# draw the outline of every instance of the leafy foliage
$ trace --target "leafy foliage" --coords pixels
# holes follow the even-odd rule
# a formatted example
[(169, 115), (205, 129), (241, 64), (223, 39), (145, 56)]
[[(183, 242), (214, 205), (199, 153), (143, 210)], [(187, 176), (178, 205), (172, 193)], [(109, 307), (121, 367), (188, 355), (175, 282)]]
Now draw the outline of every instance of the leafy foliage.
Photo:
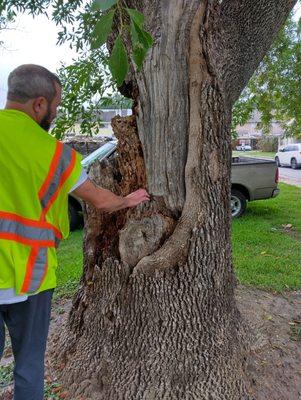
[(110, 8), (117, 3), (117, 0), (95, 0), (92, 5), (92, 10), (95, 11), (100, 10), (104, 11)]
[(258, 148), (263, 152), (272, 152), (276, 153), (278, 149), (278, 137), (264, 136), (258, 140)]
[[(144, 15), (135, 9), (125, 8), (120, 0), (95, 0), (92, 5), (92, 10), (96, 11), (99, 10), (105, 11), (111, 8), (109, 12), (101, 16), (92, 34), (91, 43), (92, 48), (103, 45), (107, 40), (112, 30), (112, 22), (114, 17), (118, 20), (116, 25), (118, 32), (109, 60), (109, 67), (113, 77), (119, 87), (127, 77), (131, 57), (139, 71), (142, 67), (142, 63), (153, 43), (153, 39), (149, 33), (142, 28), (145, 20)], [(128, 30), (131, 32), (129, 44), (129, 38), (127, 34)], [(128, 46), (131, 49), (127, 52)]]
[(137, 13), (129, 13), (130, 15), (133, 14), (133, 18), (131, 15), (131, 33), (133, 58), (139, 71), (141, 69), (143, 61), (148, 51), (152, 46), (153, 40), (150, 34), (142, 29), (141, 28), (141, 24), (143, 24), (144, 16), (142, 20)]
[(105, 91), (112, 86), (110, 79), (110, 73), (106, 67), (107, 61), (106, 56), (100, 51), (94, 51), (83, 55), (70, 66), (62, 66), (58, 72), (64, 88), (62, 95), (62, 106), (59, 111), (59, 117), (52, 132), (57, 138), (61, 138), (63, 134), (69, 132), (74, 133), (74, 127), (79, 123), (81, 134), (90, 135), (97, 132), (101, 126), (100, 111), (102, 104)]
[(301, 137), (301, 93), (300, 89), (301, 83), (301, 27), (300, 22), (295, 21), (290, 17), (277, 39), (273, 47), (264, 59), (257, 70), (244, 91), (241, 97), (235, 105), (233, 112), (233, 133), (237, 124), (243, 125), (248, 120), (253, 110), (257, 109), (261, 114), (261, 121), (257, 128), (262, 129), (264, 133), (270, 133), (272, 121), (278, 121), (284, 130), (286, 135), (290, 136)]
[(94, 29), (92, 33), (92, 37), (91, 44), (92, 49), (96, 49), (105, 44), (112, 29), (113, 19), (114, 15), (114, 11), (111, 11), (106, 14), (102, 15), (99, 20), (96, 24)]
[[(59, 118), (56, 125), (55, 134), (60, 137), (74, 126), (74, 122), (79, 122), (82, 133), (91, 134), (101, 125), (96, 117), (98, 108), (115, 96), (109, 95), (108, 89), (116, 91), (116, 82), (119, 86), (126, 78), (131, 60), (139, 71), (147, 54), (153, 43), (152, 37), (144, 28), (145, 17), (138, 11), (124, 6), (124, 2), (120, 0), (96, 0), (92, 1), (76, 0), (66, 2), (55, 0), (1, 0), (0, 5), (0, 30), (19, 13), (27, 12), (34, 16), (41, 14), (48, 15), (61, 29), (58, 36), (58, 44), (68, 42), (71, 48), (75, 48), (79, 56), (72, 66), (62, 66), (59, 73), (64, 85), (64, 95)], [(280, 34), (274, 46), (260, 65), (238, 102), (234, 105), (232, 131), (235, 137), (235, 127), (246, 123), (253, 110), (257, 109), (263, 114), (260, 126), (265, 132), (269, 132), (272, 120), (279, 120), (287, 135), (301, 136), (301, 93), (300, 89), (301, 73), (301, 45), (300, 40), (301, 24), (290, 19)], [(109, 39), (113, 50), (110, 57), (103, 43)], [(114, 29), (118, 30), (118, 34), (111, 34)], [(113, 75), (114, 80), (112, 80), (108, 67)]]
[[(41, 14), (47, 15), (61, 28), (58, 37), (58, 44), (67, 43), (79, 53), (78, 59), (70, 66), (62, 65), (58, 72), (64, 88), (62, 102), (55, 128), (52, 132), (56, 137), (60, 138), (67, 132), (73, 132), (75, 125), (79, 124), (81, 133), (91, 135), (97, 131), (101, 125), (100, 110), (103, 106), (116, 103), (117, 96), (111, 92), (116, 91), (116, 84), (121, 85), (128, 74), (130, 63), (133, 62), (139, 70), (146, 55), (153, 42), (151, 36), (143, 29), (144, 17), (139, 11), (125, 7), (122, 0), (96, 0), (92, 1), (78, 0), (67, 2), (55, 0), (3, 0), (0, 4), (0, 30), (3, 23), (13, 20), (17, 14), (26, 12), (34, 16)], [(111, 56), (104, 45), (109, 39), (112, 46)], [(131, 107), (131, 101), (120, 100), (118, 103)]]
[(249, 88), (248, 90), (248, 86), (243, 93), (240, 98), (235, 104), (232, 111), (232, 124), (231, 128), (232, 132), (232, 138), (236, 140), (237, 136), (236, 127), (240, 125), (241, 126), (245, 124), (249, 119), (254, 109), (254, 105), (251, 100), (250, 98), (251, 94)]
[(109, 65), (113, 78), (117, 81), (117, 85), (120, 86), (126, 77), (127, 74), (129, 69), (129, 66), (127, 54), (120, 35), (119, 34), (117, 38), (116, 38), (114, 46), (109, 61)]
[(113, 95), (109, 94), (110, 95), (104, 96), (101, 100), (101, 105), (102, 109), (108, 108), (119, 109), (130, 109), (133, 107), (133, 103), (132, 99), (130, 99), (126, 98), (116, 91)]
[[(4, 12), (6, 11), (2, 10), (2, 6), (0, 3), (0, 31), (3, 30), (7, 29), (9, 25), (9, 23), (13, 22), (15, 15), (15, 13), (10, 11)], [(4, 45), (3, 41), (1, 39), (0, 42), (0, 47)]]

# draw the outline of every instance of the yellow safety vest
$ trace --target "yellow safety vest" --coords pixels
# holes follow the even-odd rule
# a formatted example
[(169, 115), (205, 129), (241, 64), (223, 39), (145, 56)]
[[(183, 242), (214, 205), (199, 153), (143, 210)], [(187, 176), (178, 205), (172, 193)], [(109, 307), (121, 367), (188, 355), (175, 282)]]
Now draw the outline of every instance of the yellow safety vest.
[(14, 110), (0, 110), (0, 289), (15, 288), (17, 294), (33, 294), (56, 287), (56, 276), (55, 272), (57, 264), (56, 248), (61, 240), (69, 235), (68, 207), (68, 193), (79, 177), (81, 170), (81, 156), (71, 148), (54, 138), (46, 132), (29, 116), (22, 112)]

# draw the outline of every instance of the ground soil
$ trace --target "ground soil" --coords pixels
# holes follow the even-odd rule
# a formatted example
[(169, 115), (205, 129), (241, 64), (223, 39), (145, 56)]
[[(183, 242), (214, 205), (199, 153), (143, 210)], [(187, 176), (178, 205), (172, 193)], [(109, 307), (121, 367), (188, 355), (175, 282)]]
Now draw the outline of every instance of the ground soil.
[(251, 355), (248, 369), (248, 373), (251, 380), (251, 390), (253, 395), (256, 400), (301, 400), (301, 292), (287, 292), (281, 295), (241, 286), (237, 292), (237, 302), (250, 330), (252, 339), (251, 346)]
[[(301, 400), (301, 292), (287, 292), (283, 294), (278, 294), (241, 286), (237, 290), (237, 302), (247, 324), (248, 329), (251, 334), (251, 354), (248, 366), (248, 373), (251, 383), (251, 393), (255, 400)], [(51, 338), (54, 332), (58, 332), (66, 319), (71, 306), (71, 300), (62, 300), (54, 302), (50, 333), (49, 348), (51, 344)], [(45, 400), (62, 398), (73, 400), (63, 388), (57, 388), (54, 395), (46, 396)], [(11, 388), (7, 387), (0, 392), (0, 400), (12, 400)], [(47, 359), (46, 363), (47, 371), (47, 380), (51, 382), (57, 380)], [(9, 348), (5, 352), (6, 357), (1, 361), (2, 366), (12, 361)]]

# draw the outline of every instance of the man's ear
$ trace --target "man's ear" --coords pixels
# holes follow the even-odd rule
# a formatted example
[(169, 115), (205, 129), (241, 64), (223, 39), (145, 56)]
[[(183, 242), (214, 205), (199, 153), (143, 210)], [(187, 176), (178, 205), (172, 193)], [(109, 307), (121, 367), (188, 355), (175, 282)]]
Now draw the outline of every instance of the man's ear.
[(46, 98), (41, 96), (35, 99), (34, 98), (33, 105), (33, 109), (36, 114), (39, 115), (42, 113), (44, 114), (45, 111), (47, 111), (48, 104)]

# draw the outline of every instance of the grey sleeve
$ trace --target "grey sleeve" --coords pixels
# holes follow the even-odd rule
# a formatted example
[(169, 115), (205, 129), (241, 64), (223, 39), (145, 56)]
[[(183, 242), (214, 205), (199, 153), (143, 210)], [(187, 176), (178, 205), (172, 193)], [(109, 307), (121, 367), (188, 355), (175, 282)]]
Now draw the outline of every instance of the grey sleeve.
[(85, 170), (85, 169), (82, 168), (82, 170), (78, 180), (70, 190), (69, 194), (75, 190), (81, 185), (88, 179), (88, 176)]

